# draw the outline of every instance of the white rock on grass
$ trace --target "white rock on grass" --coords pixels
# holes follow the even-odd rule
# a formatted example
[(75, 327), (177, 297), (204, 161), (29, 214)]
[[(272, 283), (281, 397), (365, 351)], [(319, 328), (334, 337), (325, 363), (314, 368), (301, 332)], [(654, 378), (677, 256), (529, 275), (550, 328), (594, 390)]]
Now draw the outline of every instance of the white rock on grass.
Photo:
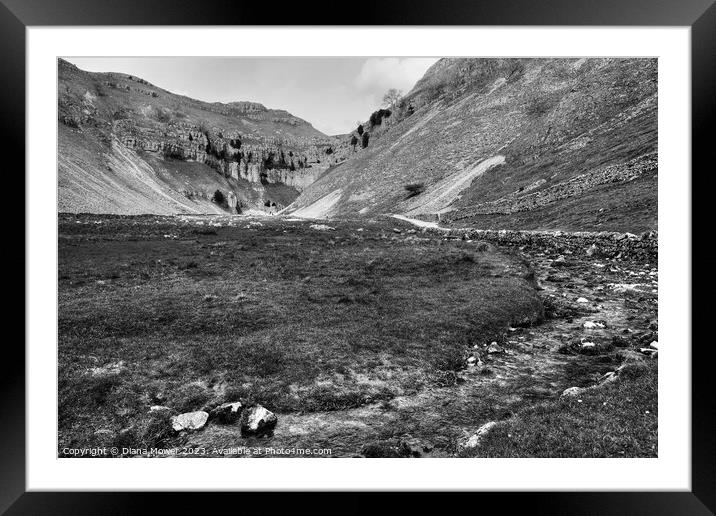
[(262, 406), (256, 405), (243, 411), (241, 419), (241, 431), (242, 435), (263, 435), (271, 433), (278, 421), (277, 416)]
[(334, 228), (324, 224), (311, 224), (310, 227), (312, 229), (321, 231), (334, 230), (336, 229)]
[(575, 301), (578, 303), (587, 303), (589, 302), (586, 298), (582, 297), (580, 297)]
[(601, 377), (600, 382), (602, 384), (610, 383), (615, 381), (618, 379), (617, 372), (613, 371), (611, 371), (606, 373)]
[(191, 431), (198, 430), (204, 427), (208, 419), (209, 415), (208, 412), (200, 411), (186, 413), (180, 414), (171, 418), (172, 428), (176, 431)]
[(590, 321), (586, 321), (583, 325), (584, 328), (587, 329), (603, 328), (606, 326), (602, 323)]
[(126, 368), (123, 361), (119, 361), (117, 362), (112, 362), (100, 367), (94, 367), (87, 370), (87, 371), (92, 377), (103, 376), (117, 375), (123, 372)]
[(473, 435), (471, 435), (463, 445), (463, 448), (470, 449), (479, 447), (487, 434), (496, 427), (498, 423), (494, 421), (492, 421), (482, 425)]
[(582, 393), (584, 389), (579, 387), (571, 387), (569, 388), (568, 388), (563, 391), (561, 396), (566, 397), (575, 397)]
[(504, 349), (495, 342), (492, 342), (487, 348), (488, 355), (489, 354), (500, 353), (504, 353)]
[(658, 341), (654, 341), (650, 343), (650, 347), (658, 350)]

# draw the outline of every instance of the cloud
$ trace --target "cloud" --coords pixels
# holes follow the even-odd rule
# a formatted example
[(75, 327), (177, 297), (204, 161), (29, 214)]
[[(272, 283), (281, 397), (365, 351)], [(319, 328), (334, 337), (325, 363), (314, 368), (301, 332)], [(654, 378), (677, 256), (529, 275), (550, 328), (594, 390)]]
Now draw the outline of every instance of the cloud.
[[(375, 110), (380, 105), (380, 101), (375, 96), (359, 94), (353, 90), (350, 96), (341, 96), (321, 107), (313, 110), (313, 116), (310, 120), (314, 127), (326, 134), (331, 135), (345, 134), (353, 130), (360, 124), (367, 120), (371, 112)], [(340, 109), (335, 108), (339, 105)]]
[(363, 65), (355, 80), (357, 90), (380, 99), (389, 88), (398, 88), (406, 94), (424, 74), (428, 68), (438, 60), (437, 58), (369, 58)]

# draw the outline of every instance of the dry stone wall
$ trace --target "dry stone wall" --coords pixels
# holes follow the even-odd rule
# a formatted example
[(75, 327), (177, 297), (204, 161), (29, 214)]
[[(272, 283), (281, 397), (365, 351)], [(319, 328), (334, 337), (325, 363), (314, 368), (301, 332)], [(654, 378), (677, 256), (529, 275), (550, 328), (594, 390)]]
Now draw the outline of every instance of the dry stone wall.
[(500, 199), (445, 214), (444, 219), (452, 221), (464, 219), (477, 215), (492, 214), (508, 214), (536, 209), (559, 200), (582, 195), (591, 189), (600, 185), (611, 183), (631, 181), (648, 172), (655, 171), (658, 167), (657, 154), (653, 153), (633, 159), (626, 163), (607, 167), (596, 171), (579, 175), (567, 181), (524, 195), (524, 191), (511, 194)]
[(652, 231), (637, 235), (629, 233), (607, 232), (518, 231), (506, 230), (482, 230), (466, 228), (449, 230), (447, 234), (452, 237), (485, 241), (532, 250), (544, 249), (561, 254), (568, 254), (576, 257), (589, 255), (607, 258), (620, 258), (644, 261), (656, 261), (658, 256), (658, 232)]

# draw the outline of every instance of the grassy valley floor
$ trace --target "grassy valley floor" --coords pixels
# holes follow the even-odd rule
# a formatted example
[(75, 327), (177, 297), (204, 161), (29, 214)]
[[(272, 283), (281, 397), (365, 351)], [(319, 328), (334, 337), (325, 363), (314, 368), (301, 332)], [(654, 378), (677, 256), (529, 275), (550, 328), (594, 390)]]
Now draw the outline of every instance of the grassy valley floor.
[[(554, 256), (538, 252), (528, 256), (516, 250), (419, 231), (401, 220), (315, 222), (288, 218), (59, 215), (59, 454), (67, 447), (112, 446), (129, 449), (181, 447), (186, 455), (243, 456), (235, 447), (330, 449), (333, 456), (656, 456), (656, 361), (637, 351), (657, 338), (655, 265), (597, 258), (568, 259), (553, 266)], [(210, 409), (233, 400), (260, 404), (278, 415), (278, 426), (271, 437), (243, 438), (237, 426), (211, 422), (199, 432), (171, 432), (166, 413), (149, 412), (153, 405), (167, 406), (172, 414)], [(499, 422), (476, 447), (465, 444), (484, 423)], [(574, 397), (559, 397), (569, 387), (589, 388)], [(606, 374), (618, 370), (618, 380), (602, 386)], [(584, 322), (604, 321), (588, 330)], [(585, 338), (596, 345), (584, 347)]]

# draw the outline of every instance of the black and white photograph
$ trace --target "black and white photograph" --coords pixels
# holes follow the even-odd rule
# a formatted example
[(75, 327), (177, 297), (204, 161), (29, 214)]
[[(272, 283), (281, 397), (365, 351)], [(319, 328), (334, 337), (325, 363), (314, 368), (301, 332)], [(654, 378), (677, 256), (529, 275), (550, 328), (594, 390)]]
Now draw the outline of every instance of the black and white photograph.
[(658, 175), (659, 59), (646, 57), (145, 57), (62, 57), (57, 59), (57, 332), (57, 457), (62, 458), (659, 458)]
[(373, 5), (166, 1), (0, 0), (0, 98), (4, 155), (6, 280), (24, 279), (24, 296), (9, 298), (8, 322), (25, 321), (19, 340), (8, 323), (0, 382), (1, 515), (199, 513), (221, 501), (248, 511), (310, 506), (314, 512), (379, 513), (391, 492), (409, 493), (403, 512), (444, 510), (462, 500), (479, 510), (543, 514), (714, 514), (714, 358), (708, 334), (712, 253), (708, 236), (716, 81), (716, 0), (509, 0), (386, 1)]
[(2, 139), (5, 151), (7, 279), (20, 279), (24, 261), (24, 297), (9, 303), (24, 310), (24, 340), (7, 335), (2, 382), (0, 514), (114, 514), (203, 511), (218, 497), (243, 509), (296, 506), (320, 492), (311, 509), (363, 513), (384, 507), (385, 493), (406, 492), (421, 511), (445, 510), (440, 494), (455, 493), (482, 511), (582, 514), (710, 514), (714, 511), (712, 345), (697, 330), (708, 325), (710, 267), (708, 246), (710, 171), (716, 71), (713, 67), (715, 0), (524, 1), (383, 2), (339, 16), (335, 6), (125, 0), (122, 4), (79, 0), (0, 0)]

